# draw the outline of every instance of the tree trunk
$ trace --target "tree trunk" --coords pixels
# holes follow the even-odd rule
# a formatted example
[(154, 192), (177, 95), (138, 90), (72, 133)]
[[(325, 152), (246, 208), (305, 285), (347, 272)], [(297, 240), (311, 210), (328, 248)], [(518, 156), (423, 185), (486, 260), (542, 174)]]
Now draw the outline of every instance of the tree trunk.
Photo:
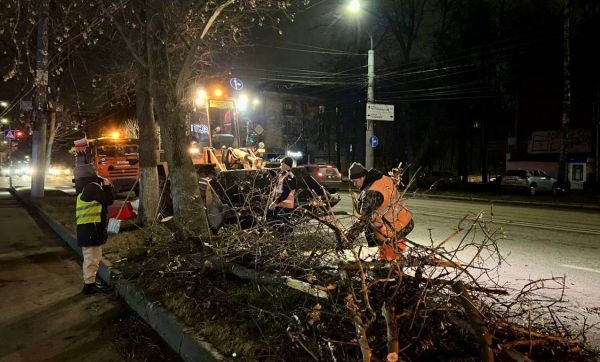
[[(207, 219), (205, 202), (201, 196), (198, 176), (193, 165), (191, 157), (188, 151), (189, 141), (185, 134), (185, 106), (178, 101), (183, 101), (184, 93), (177, 94), (177, 77), (173, 75), (166, 44), (164, 42), (164, 32), (163, 23), (157, 15), (157, 9), (160, 9), (160, 2), (156, 0), (150, 0), (148, 8), (148, 19), (152, 19), (148, 24), (147, 35), (153, 40), (148, 45), (150, 80), (150, 94), (155, 103), (154, 107), (160, 130), (161, 144), (164, 149), (169, 172), (174, 217), (179, 221), (179, 225), (185, 225), (184, 235), (210, 237), (211, 234)], [(187, 69), (182, 69), (179, 73), (180, 77)]]
[(139, 221), (142, 225), (149, 225), (153, 222), (157, 212), (159, 197), (159, 180), (157, 166), (159, 159), (157, 129), (154, 116), (153, 103), (149, 90), (149, 79), (150, 75), (147, 68), (139, 67), (136, 83), (136, 117), (138, 122), (139, 132), (139, 157), (141, 177), (140, 176)]
[(49, 7), (49, 0), (40, 0), (38, 10), (39, 12), (37, 30), (37, 39), (36, 70), (33, 103), (33, 111), (32, 166), (36, 171), (31, 178), (31, 192), (30, 196), (31, 200), (35, 202), (44, 197), (45, 175), (45, 156), (47, 136), (48, 106), (47, 102), (48, 86), (48, 29)]
[(47, 172), (50, 169), (53, 145), (55, 140), (57, 131), (56, 118), (56, 112), (53, 106), (49, 112), (48, 140), (46, 145), (45, 164), (45, 168)]
[(169, 171), (169, 176), (171, 184), (171, 193), (174, 215), (183, 225), (187, 225), (190, 229), (183, 231), (210, 237), (210, 231), (205, 210), (205, 204), (200, 194), (199, 179), (188, 151), (189, 141), (185, 135), (183, 117), (180, 107), (174, 99), (175, 89), (162, 82), (157, 82), (158, 86), (154, 88), (156, 104), (156, 111), (161, 131), (162, 144), (164, 148)]

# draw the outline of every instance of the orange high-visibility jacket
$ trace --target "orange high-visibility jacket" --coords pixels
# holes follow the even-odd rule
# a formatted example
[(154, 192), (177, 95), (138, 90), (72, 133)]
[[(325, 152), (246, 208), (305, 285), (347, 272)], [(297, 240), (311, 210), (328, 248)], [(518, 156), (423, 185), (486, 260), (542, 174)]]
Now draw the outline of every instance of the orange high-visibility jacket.
[[(282, 172), (278, 177), (276, 187), (276, 199), (283, 193), (283, 188), (285, 181), (288, 176), (295, 177), (291, 171), (286, 172)], [(276, 206), (284, 208), (288, 208), (290, 209), (294, 208), (295, 198), (295, 190), (292, 189), (286, 199), (276, 204)]]
[[(410, 223), (412, 217), (406, 206), (401, 200), (401, 196), (393, 180), (389, 176), (384, 176), (368, 187), (368, 190), (380, 192), (385, 199), (375, 212), (372, 220), (370, 226), (374, 233), (375, 238), (382, 243), (380, 247), (379, 258), (385, 260), (394, 260), (398, 258), (394, 247), (390, 243), (394, 241), (399, 233)], [(405, 251), (406, 247), (404, 240), (401, 237), (400, 240), (396, 240), (399, 251)]]

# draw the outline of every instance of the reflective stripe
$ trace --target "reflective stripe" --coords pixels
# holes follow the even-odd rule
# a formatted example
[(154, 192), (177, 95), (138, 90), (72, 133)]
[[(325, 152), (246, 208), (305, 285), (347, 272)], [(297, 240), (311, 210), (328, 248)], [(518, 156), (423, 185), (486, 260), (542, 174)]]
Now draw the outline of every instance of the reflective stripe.
[[(291, 190), (289, 194), (286, 199), (278, 203), (277, 202), (277, 206), (290, 209), (290, 208), (294, 208), (295, 200), (295, 190)], [(278, 177), (276, 186), (277, 194), (280, 195), (283, 193), (283, 186), (286, 178), (290, 175), (294, 177), (293, 172), (292, 174), (291, 171), (282, 172), (280, 176)]]
[(95, 201), (88, 202), (81, 200), (81, 194), (77, 195), (76, 216), (76, 225), (95, 223), (100, 223), (101, 221), (102, 206), (99, 202)]

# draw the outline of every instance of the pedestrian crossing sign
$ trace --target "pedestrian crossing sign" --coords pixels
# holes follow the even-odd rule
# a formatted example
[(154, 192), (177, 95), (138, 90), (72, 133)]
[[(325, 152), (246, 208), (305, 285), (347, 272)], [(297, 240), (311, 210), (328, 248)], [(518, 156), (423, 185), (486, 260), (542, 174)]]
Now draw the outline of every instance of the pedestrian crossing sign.
[(13, 139), (13, 141), (16, 137), (15, 136), (15, 130), (4, 130), (4, 138), (7, 139)]

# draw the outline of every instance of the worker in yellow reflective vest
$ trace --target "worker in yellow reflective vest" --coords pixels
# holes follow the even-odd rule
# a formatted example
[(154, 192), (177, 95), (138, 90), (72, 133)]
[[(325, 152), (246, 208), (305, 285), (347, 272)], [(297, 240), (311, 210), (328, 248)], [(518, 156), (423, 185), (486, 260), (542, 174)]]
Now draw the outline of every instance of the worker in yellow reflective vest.
[(291, 233), (293, 230), (290, 224), (290, 217), (295, 205), (295, 194), (297, 186), (297, 182), (295, 176), (292, 172), (293, 160), (289, 157), (282, 158), (280, 172), (276, 175), (276, 180), (272, 194), (274, 199), (269, 208), (273, 211), (272, 220), (275, 224), (275, 228), (284, 234)]
[(360, 191), (355, 207), (360, 217), (346, 232), (346, 237), (352, 242), (364, 229), (367, 241), (369, 246), (379, 246), (378, 260), (398, 260), (406, 249), (405, 237), (412, 231), (414, 225), (411, 214), (406, 205), (401, 199), (401, 194), (393, 179), (374, 169), (368, 170), (360, 163), (353, 163), (349, 170), (349, 178)]
[(77, 237), (78, 245), (82, 248), (83, 258), (83, 276), (84, 284), (82, 293), (88, 295), (102, 291), (107, 288), (96, 278), (102, 256), (102, 245), (107, 241), (107, 207), (113, 203), (114, 197), (114, 189), (108, 180), (98, 176), (92, 164), (77, 164), (74, 173), (77, 198), (76, 211)]

